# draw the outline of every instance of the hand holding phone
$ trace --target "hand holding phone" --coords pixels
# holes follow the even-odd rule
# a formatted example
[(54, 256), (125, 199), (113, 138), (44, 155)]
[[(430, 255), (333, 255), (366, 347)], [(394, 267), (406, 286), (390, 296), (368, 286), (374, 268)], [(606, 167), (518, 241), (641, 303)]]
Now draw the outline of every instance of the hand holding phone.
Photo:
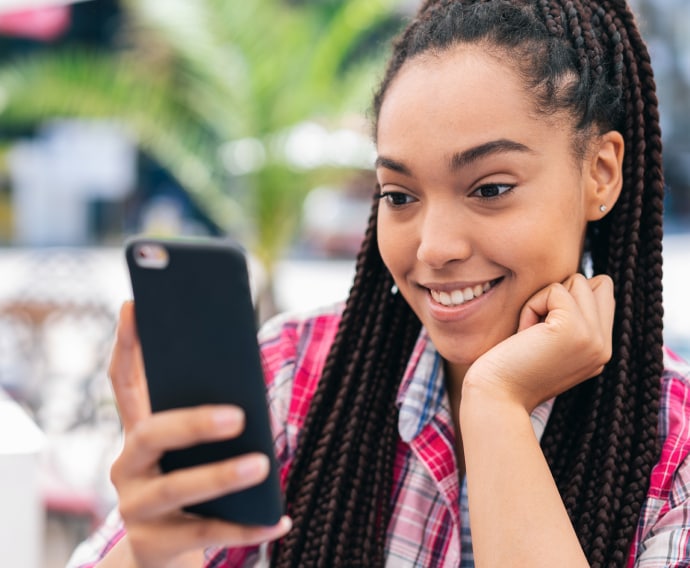
[(160, 460), (161, 470), (168, 472), (256, 452), (270, 456), (270, 473), (259, 485), (184, 507), (186, 511), (242, 524), (273, 525), (279, 521), (283, 508), (266, 401), (265, 386), (256, 336), (256, 322), (244, 252), (234, 243), (218, 239), (169, 240), (134, 238), (126, 244), (126, 256), (132, 284), (137, 329), (140, 340), (152, 412), (210, 404), (231, 404), (243, 408), (246, 418), (244, 431), (236, 438), (167, 451)]
[[(164, 452), (194, 444), (237, 437), (244, 429), (242, 417), (231, 411), (229, 421), (226, 412), (234, 407), (207, 405), (152, 413), (135, 322), (133, 302), (127, 301), (122, 306), (109, 369), (109, 374), (124, 433), (124, 441), (120, 454), (111, 468), (111, 479), (117, 491), (119, 512), (127, 532), (105, 556), (98, 566), (142, 566), (203, 565), (204, 549), (211, 547), (248, 547), (283, 537), (291, 527), (290, 519), (284, 516), (274, 526), (248, 525), (227, 522), (211, 517), (188, 514), (182, 510), (183, 506), (204, 501), (216, 496), (240, 491), (265, 479), (268, 469), (265, 456), (252, 453), (201, 466), (181, 469), (171, 474), (162, 473), (157, 463)], [(225, 418), (219, 422), (217, 411), (224, 411)], [(84, 561), (96, 560), (89, 555)]]

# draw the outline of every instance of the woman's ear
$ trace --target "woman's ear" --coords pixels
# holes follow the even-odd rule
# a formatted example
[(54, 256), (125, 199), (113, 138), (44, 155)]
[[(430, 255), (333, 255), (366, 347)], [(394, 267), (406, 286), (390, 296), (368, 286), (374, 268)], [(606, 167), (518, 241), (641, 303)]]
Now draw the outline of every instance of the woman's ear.
[(589, 160), (585, 165), (587, 201), (587, 221), (594, 221), (603, 218), (614, 206), (620, 194), (622, 187), (622, 168), (625, 144), (622, 135), (617, 131), (612, 130), (600, 136), (594, 141)]

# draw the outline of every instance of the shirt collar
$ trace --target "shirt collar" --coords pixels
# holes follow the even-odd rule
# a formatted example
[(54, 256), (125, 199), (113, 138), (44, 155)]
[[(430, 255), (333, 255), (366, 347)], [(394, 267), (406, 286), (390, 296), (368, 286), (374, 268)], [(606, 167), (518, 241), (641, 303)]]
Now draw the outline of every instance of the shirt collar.
[(423, 327), (417, 341), (398, 392), (397, 402), (399, 409), (399, 417), (398, 426), (401, 439), (407, 443), (412, 441), (441, 409), (446, 394), (445, 389), (442, 359), (432, 343), (426, 331)]
[[(443, 360), (433, 345), (426, 330), (422, 328), (409, 361), (398, 392), (397, 403), (399, 410), (398, 428), (401, 439), (407, 444), (419, 435), (432, 418), (441, 412), (449, 412), (448, 403), (444, 381)], [(541, 439), (553, 405), (553, 398), (536, 407), (530, 417), (537, 440)]]

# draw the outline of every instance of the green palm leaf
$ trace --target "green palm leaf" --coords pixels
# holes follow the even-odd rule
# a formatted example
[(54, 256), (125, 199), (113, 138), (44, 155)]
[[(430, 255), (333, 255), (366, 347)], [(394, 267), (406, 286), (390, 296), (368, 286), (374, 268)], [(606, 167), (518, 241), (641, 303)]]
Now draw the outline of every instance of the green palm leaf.
[[(0, 120), (7, 124), (32, 124), (55, 116), (106, 117), (122, 121), (139, 144), (178, 179), (200, 206), (220, 226), (233, 231), (251, 229), (252, 248), (270, 270), (293, 235), (305, 193), (318, 182), (329, 177), (326, 165), (315, 170), (299, 168), (288, 162), (278, 141), (287, 130), (306, 120), (315, 120), (332, 128), (345, 113), (364, 113), (382, 54), (375, 49), (365, 58), (354, 57), (360, 45), (389, 19), (395, 0), (353, 0), (330, 4), (327, 9), (318, 5), (299, 6), (280, 0), (253, 0), (246, 2), (216, 0), (122, 0), (127, 17), (122, 42), (125, 47), (115, 53), (91, 53), (73, 50), (13, 60), (0, 69)], [(261, 150), (261, 160), (239, 173), (226, 169), (221, 158), (228, 143), (249, 138)], [(330, 176), (343, 174), (330, 168)]]

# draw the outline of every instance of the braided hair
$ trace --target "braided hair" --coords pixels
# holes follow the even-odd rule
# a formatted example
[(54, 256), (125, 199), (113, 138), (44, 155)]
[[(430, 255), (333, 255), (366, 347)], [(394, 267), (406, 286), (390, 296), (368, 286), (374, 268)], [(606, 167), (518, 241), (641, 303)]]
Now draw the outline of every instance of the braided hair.
[[(612, 358), (600, 375), (557, 397), (541, 445), (585, 554), (593, 566), (624, 566), (647, 490), (651, 469), (658, 458), (657, 433), (659, 382), (663, 369), (662, 340), (662, 238), (663, 186), (660, 127), (654, 79), (648, 53), (625, 0), (426, 0), (413, 20), (395, 42), (390, 62), (373, 102), (373, 130), (388, 88), (406, 61), (426, 52), (441, 52), (461, 43), (491, 46), (514, 63), (541, 113), (565, 112), (573, 119), (575, 154), (583, 153), (589, 136), (615, 129), (624, 136), (623, 190), (611, 213), (588, 226), (585, 251), (593, 274), (609, 274), (613, 280), (616, 305)], [(357, 262), (355, 278), (335, 340), (307, 416), (287, 480), (286, 498), (295, 526), (273, 549), (274, 566), (383, 566), (397, 440), (397, 391), (421, 325), (401, 296), (389, 294), (393, 281), (384, 265), (377, 246), (376, 227), (378, 200), (374, 201), (367, 231)]]

